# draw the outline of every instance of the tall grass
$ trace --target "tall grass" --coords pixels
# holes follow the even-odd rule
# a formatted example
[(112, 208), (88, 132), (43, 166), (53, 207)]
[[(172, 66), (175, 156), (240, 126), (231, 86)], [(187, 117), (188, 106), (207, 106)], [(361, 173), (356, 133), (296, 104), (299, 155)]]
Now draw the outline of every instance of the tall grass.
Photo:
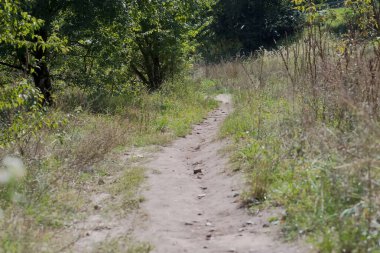
[(249, 58), (203, 67), (204, 77), (224, 84), (235, 92), (235, 112), (226, 120), (220, 135), (234, 137), (237, 150), (232, 158), (238, 169), (246, 170), (248, 187), (244, 201), (252, 209), (259, 208), (258, 203), (265, 203), (284, 206), (288, 213), (281, 219), (285, 222), (284, 227), (290, 236), (305, 235), (312, 239), (321, 252), (380, 252), (380, 200), (377, 196), (380, 192), (379, 143), (380, 46), (379, 41), (339, 40), (330, 37), (326, 32), (315, 27), (311, 27), (300, 41), (288, 47), (269, 52), (264, 50)]
[[(91, 200), (92, 192), (108, 193), (117, 199), (118, 204), (111, 205), (105, 212), (123, 215), (126, 211), (137, 207), (142, 199), (137, 195), (139, 186), (144, 178), (144, 169), (133, 167), (123, 159), (123, 154), (131, 148), (165, 144), (177, 137), (187, 134), (191, 128), (191, 124), (201, 121), (211, 109), (218, 105), (213, 99), (207, 98), (202, 85), (188, 80), (182, 79), (175, 82), (166, 84), (162, 91), (154, 93), (148, 93), (143, 90), (115, 95), (107, 94), (94, 94), (69, 88), (65, 89), (57, 97), (56, 107), (47, 112), (44, 118), (53, 122), (61, 122), (53, 128), (43, 127), (36, 133), (27, 133), (21, 138), (0, 150), (0, 173), (3, 169), (1, 160), (8, 156), (14, 156), (24, 161), (27, 172), (26, 177), (12, 184), (4, 184), (0, 181), (0, 252), (56, 252), (60, 249), (69, 247), (71, 242), (76, 239), (66, 233), (74, 221), (79, 222), (94, 211)], [(113, 183), (105, 183), (107, 177), (116, 177)]]

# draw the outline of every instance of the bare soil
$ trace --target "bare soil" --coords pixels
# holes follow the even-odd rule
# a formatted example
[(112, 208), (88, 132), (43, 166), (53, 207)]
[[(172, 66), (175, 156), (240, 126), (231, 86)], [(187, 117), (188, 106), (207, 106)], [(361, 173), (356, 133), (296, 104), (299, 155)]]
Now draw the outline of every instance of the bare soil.
[(155, 155), (146, 165), (148, 169), (147, 189), (143, 193), (145, 200), (140, 209), (133, 235), (137, 240), (148, 242), (154, 247), (153, 253), (178, 253), (183, 252), (200, 253), (205, 252), (280, 253), (312, 252), (309, 248), (301, 243), (286, 243), (281, 239), (279, 226), (269, 222), (270, 218), (279, 214), (280, 210), (266, 210), (254, 216), (248, 214), (247, 210), (240, 207), (239, 195), (244, 185), (244, 177), (239, 173), (232, 173), (228, 165), (228, 158), (219, 151), (228, 145), (228, 140), (218, 140), (217, 135), (220, 125), (232, 110), (231, 99), (230, 95), (220, 95), (216, 98), (221, 102), (220, 108), (212, 112), (204, 122), (195, 126), (191, 134), (176, 141)]

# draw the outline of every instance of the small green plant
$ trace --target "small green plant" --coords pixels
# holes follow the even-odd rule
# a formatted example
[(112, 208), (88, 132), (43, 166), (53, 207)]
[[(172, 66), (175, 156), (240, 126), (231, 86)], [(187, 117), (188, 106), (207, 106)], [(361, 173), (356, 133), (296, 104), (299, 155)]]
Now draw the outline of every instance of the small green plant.
[(140, 243), (132, 242), (134, 241), (129, 238), (122, 237), (114, 239), (101, 243), (94, 252), (99, 253), (148, 253), (152, 251), (153, 247), (147, 243)]
[(54, 114), (49, 114), (42, 105), (43, 96), (39, 91), (24, 80), (20, 83), (13, 86), (8, 86), (0, 87), (0, 149), (12, 147), (23, 156), (27, 155), (28, 146), (32, 140), (38, 140), (43, 133), (43, 129), (57, 129), (67, 123), (66, 117), (54, 117)]

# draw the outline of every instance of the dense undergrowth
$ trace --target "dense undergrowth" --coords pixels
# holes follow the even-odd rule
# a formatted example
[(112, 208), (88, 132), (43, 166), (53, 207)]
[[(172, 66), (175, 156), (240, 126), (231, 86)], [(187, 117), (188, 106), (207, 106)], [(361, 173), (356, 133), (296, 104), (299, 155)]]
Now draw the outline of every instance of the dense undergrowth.
[(283, 224), (284, 230), (289, 237), (305, 236), (316, 245), (319, 252), (380, 252), (380, 204), (378, 196), (380, 175), (379, 162), (379, 102), (380, 72), (379, 43), (375, 41), (355, 44), (346, 44), (342, 41), (329, 37), (328, 33), (311, 28), (298, 43), (272, 52), (262, 51), (252, 58), (237, 60), (203, 68), (205, 78), (213, 80), (229, 88), (235, 95), (235, 111), (228, 117), (221, 130), (221, 137), (232, 137), (236, 151), (232, 155), (232, 162), (236, 168), (246, 172), (247, 180), (247, 190), (243, 198), (244, 203), (254, 211), (266, 205), (283, 206), (286, 210), (286, 215), (279, 217)]
[[(75, 89), (65, 89), (56, 96), (56, 106), (46, 111), (37, 110), (19, 111), (18, 117), (28, 119), (23, 134), (13, 135), (12, 129), (2, 129), (2, 136), (8, 136), (9, 142), (0, 147), (0, 157), (4, 158), (1, 171), (22, 171), (20, 177), (9, 178), (0, 188), (0, 252), (57, 252), (66, 247), (76, 238), (62, 238), (61, 232), (68, 228), (73, 221), (83, 220), (84, 214), (93, 212), (90, 197), (93, 190), (102, 187), (102, 191), (121, 198), (117, 205), (110, 207), (121, 213), (137, 207), (139, 201), (143, 201), (136, 191), (144, 178), (144, 169), (131, 167), (120, 158), (130, 148), (169, 143), (174, 137), (187, 135), (192, 123), (201, 121), (208, 111), (217, 105), (215, 101), (206, 97), (207, 86), (182, 79), (175, 82), (166, 83), (161, 91), (151, 94), (142, 89), (130, 93), (114, 95), (106, 94), (93, 94)], [(114, 175), (118, 178), (111, 185), (105, 184), (103, 178)], [(41, 121), (42, 116), (46, 124), (33, 124)], [(147, 247), (135, 246), (142, 249)]]

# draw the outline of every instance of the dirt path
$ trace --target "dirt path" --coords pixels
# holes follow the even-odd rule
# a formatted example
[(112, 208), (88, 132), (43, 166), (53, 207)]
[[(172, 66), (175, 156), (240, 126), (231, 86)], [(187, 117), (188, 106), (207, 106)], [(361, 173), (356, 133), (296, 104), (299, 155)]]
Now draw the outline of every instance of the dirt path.
[[(297, 245), (286, 244), (281, 242), (278, 226), (268, 223), (268, 219), (276, 214), (269, 211), (254, 217), (247, 214), (246, 210), (239, 208), (238, 198), (242, 183), (241, 175), (232, 174), (228, 171), (227, 158), (217, 152), (227, 144), (216, 139), (219, 126), (232, 110), (231, 99), (229, 95), (221, 95), (216, 98), (221, 102), (220, 108), (211, 113), (205, 121), (194, 128), (192, 133), (186, 137), (178, 140), (168, 147), (163, 148), (147, 165), (149, 170), (147, 183), (148, 188), (144, 195), (146, 200), (142, 205), (141, 210), (143, 219), (137, 227), (134, 235), (138, 240), (150, 242), (154, 248), (154, 252), (163, 253), (174, 253), (187, 252), (196, 253), (209, 252), (274, 253), (278, 252), (291, 253), (308, 251)], [(202, 173), (194, 174), (194, 169), (200, 169)]]

